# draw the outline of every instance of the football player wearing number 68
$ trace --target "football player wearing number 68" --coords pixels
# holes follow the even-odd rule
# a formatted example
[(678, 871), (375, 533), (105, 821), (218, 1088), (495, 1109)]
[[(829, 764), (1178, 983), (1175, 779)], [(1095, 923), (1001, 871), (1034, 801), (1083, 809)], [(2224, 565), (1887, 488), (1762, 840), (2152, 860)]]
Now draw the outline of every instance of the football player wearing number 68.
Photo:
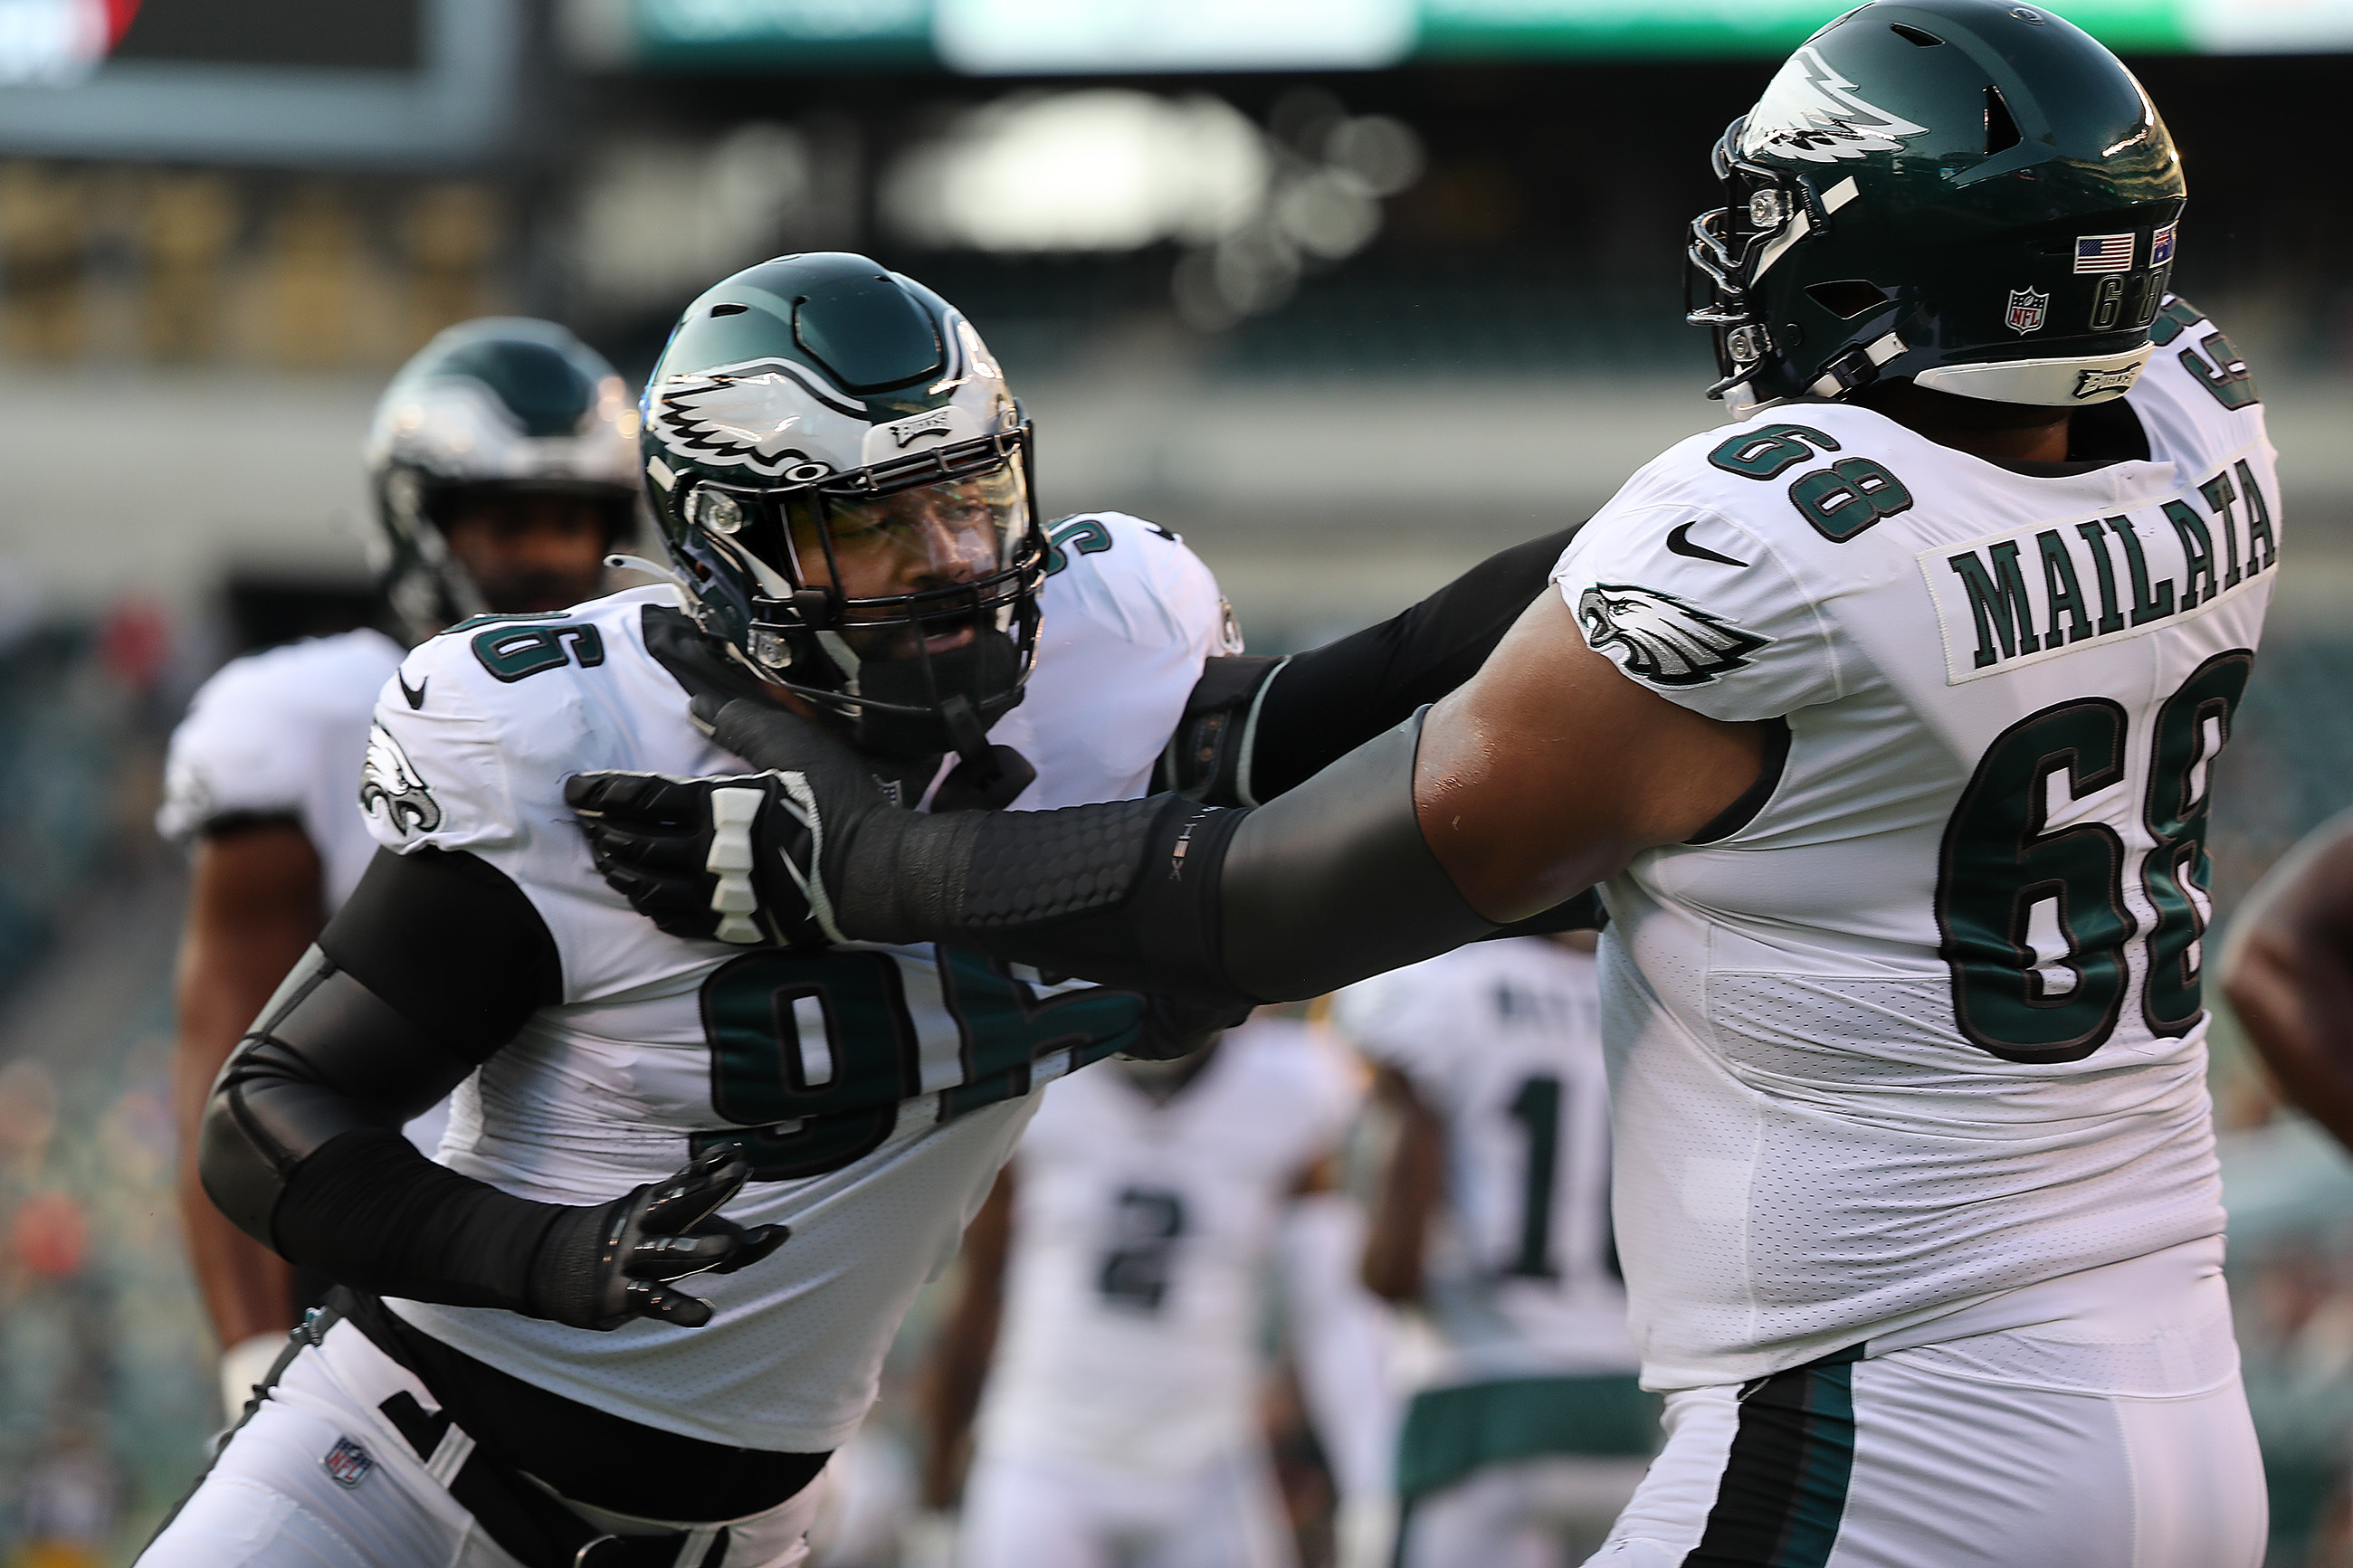
[(779, 907), (804, 880), (823, 929), (853, 939), (948, 941), (1060, 972), (1233, 1004), (1301, 997), (1453, 947), (1599, 881), (1613, 919), (1600, 947), (1615, 1135), (1614, 1209), (1645, 1383), (1666, 1394), (1666, 1445), (1596, 1562), (1606, 1565), (2248, 1568), (2263, 1555), (2264, 1496), (2221, 1279), (2223, 1222), (2204, 1078), (2205, 834), (2215, 773), (2279, 569), (2280, 496), (2256, 386), (2222, 331), (2168, 288), (2186, 192), (2176, 150), (2141, 86), (2104, 47), (2035, 4), (1873, 0), (1830, 22), (1790, 58), (1715, 151), (1726, 200), (1695, 223), (1690, 252), (1736, 425), (1682, 442), (1640, 470), (1562, 554), (1556, 583), (1464, 687), (1275, 801), (1222, 811), (1178, 796), (960, 822), (904, 813), (863, 782), (824, 731), (746, 703), (716, 716), (722, 742), (800, 781), (805, 819), (762, 876)]
[[(1214, 578), (1174, 533), (1113, 512), (1043, 522), (1031, 500), (1029, 425), (973, 326), (933, 293), (857, 256), (779, 258), (725, 280), (687, 308), (648, 389), (638, 457), (678, 577), (562, 611), (473, 616), (412, 651), (377, 703), (363, 795), (380, 849), (353, 893), (263, 1010), (213, 1089), (198, 1162), (207, 1193), (247, 1234), (342, 1282), (324, 1312), (297, 1331), (248, 1417), (142, 1562), (178, 1564), (761, 1568), (799, 1563), (823, 1466), (872, 1404), (884, 1351), (922, 1280), (945, 1261), (1047, 1083), (1100, 1057), (1179, 1055), (1241, 1010), (1162, 1002), (932, 945), (807, 942), (772, 919), (752, 879), (792, 781), (753, 773), (697, 725), (693, 704), (750, 698), (818, 716), (858, 748), (867, 776), (911, 805), (973, 816), (1137, 795), (1168, 758), (1177, 780), (1243, 799), (1279, 790), (1462, 678), (1543, 584), (1557, 538), (1502, 553), (1394, 620), (1287, 663), (1240, 657)], [(566, 791), (591, 769), (604, 781), (577, 805), (642, 811), (625, 881), (650, 920), (601, 879)], [(437, 1163), (393, 1129), (456, 1089)]]

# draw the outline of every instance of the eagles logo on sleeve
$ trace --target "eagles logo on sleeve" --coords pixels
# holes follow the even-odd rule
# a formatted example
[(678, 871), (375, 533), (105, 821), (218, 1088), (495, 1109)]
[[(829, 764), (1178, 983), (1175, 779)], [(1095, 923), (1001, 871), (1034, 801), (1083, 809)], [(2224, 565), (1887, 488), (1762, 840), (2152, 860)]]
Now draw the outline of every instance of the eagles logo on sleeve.
[(1613, 644), (1623, 650), (1620, 661), (1629, 674), (1655, 685), (1669, 687), (1700, 686), (1750, 662), (1747, 656), (1767, 646), (1771, 639), (1752, 634), (1672, 595), (1639, 585), (1598, 584), (1583, 592), (1577, 611), (1588, 646), (1606, 654)]
[(371, 727), (358, 802), (364, 812), (387, 822), (405, 837), (412, 833), (430, 833), (440, 826), (443, 810), (396, 741), (380, 723)]

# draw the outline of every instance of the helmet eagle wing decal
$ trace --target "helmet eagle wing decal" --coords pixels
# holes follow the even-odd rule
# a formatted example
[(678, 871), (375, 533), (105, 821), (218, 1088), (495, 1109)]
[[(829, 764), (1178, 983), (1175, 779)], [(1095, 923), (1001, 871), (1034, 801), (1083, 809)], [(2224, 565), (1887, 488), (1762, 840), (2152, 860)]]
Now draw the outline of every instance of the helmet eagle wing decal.
[(763, 362), (670, 377), (656, 385), (648, 400), (649, 424), (662, 445), (676, 453), (719, 467), (740, 467), (771, 477), (811, 462), (805, 447), (809, 438), (803, 416), (807, 397), (862, 422), (864, 411), (822, 393), (794, 367), (776, 362)]
[(1771, 81), (1748, 117), (1742, 150), (1750, 156), (1770, 152), (1806, 162), (1826, 163), (1899, 149), (1904, 138), (1923, 133), (1926, 128), (1871, 104), (1857, 95), (1857, 84), (1843, 77), (1810, 47), (1797, 51)]
[(1620, 662), (1629, 674), (1654, 685), (1681, 688), (1705, 684), (1750, 662), (1749, 656), (1771, 642), (1668, 593), (1637, 585), (1598, 584), (1583, 592), (1576, 610), (1588, 644), (1596, 653), (1622, 648)]

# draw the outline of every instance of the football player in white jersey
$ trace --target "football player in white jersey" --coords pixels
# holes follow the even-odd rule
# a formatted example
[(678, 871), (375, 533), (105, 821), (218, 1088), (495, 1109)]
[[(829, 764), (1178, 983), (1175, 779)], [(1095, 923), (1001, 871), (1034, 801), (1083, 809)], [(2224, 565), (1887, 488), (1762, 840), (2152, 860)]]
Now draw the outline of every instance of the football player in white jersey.
[(1399, 1123), (1362, 1266), (1366, 1282), (1384, 1298), (1425, 1308), (1439, 1351), (1407, 1413), (1396, 1463), (1402, 1568), (1479, 1563), (1499, 1568), (1556, 1568), (1585, 1560), (1632, 1492), (1659, 1441), (1657, 1399), (1642, 1391), (1610, 1225), (1609, 1104), (1592, 932), (1482, 942), (1347, 988), (1335, 998), (1332, 1022), (1377, 1069), (1377, 1092)]
[(1282, 1568), (1297, 1561), (1261, 1427), (1261, 1290), (1269, 1264), (1278, 1262), (1292, 1310), (1293, 1359), (1341, 1496), (1344, 1521), (1383, 1512), (1390, 1421), (1378, 1305), (1352, 1279), (1362, 1221), (1335, 1185), (1337, 1150), (1360, 1098), (1358, 1070), (1336, 1047), (1295, 1020), (1259, 1016), (1192, 1056), (1168, 1063), (1117, 1062), (1052, 1085), (968, 1237), (962, 1290), (933, 1368), (926, 1494), (935, 1507), (951, 1500), (955, 1461), (979, 1407), (955, 1561), (962, 1568)]
[[(220, 1344), (223, 1397), (233, 1416), (323, 1283), (294, 1281), (287, 1264), (227, 1223), (204, 1195), (195, 1170), (195, 1130), (210, 1084), (247, 1025), (358, 880), (376, 846), (357, 804), (367, 732), (377, 698), (406, 651), (385, 630), (365, 627), (234, 659), (202, 686), (171, 742), (159, 831), (193, 849), (191, 905), (178, 976), (178, 1096), (183, 1134), (182, 1209), (193, 1265)], [(455, 326), (434, 338), (395, 378), (377, 405), (365, 450), (376, 506), (372, 545), (398, 628), (412, 644), (469, 613), (556, 611), (596, 592), (605, 553), (636, 531), (635, 416), (617, 374), (567, 331), (536, 320), (489, 319)], [(440, 1118), (427, 1113), (410, 1129), (424, 1147), (438, 1140)]]
[(1599, 1563), (2242, 1567), (2262, 1557), (2265, 1500), (2221, 1279), (2221, 1215), (2203, 1068), (2204, 837), (2212, 778), (2276, 578), (2283, 517), (2257, 387), (2224, 333), (2167, 288), (2186, 189), (2171, 139), (2137, 81), (2091, 37), (2038, 6), (1977, 0), (1873, 0), (1818, 31), (1718, 145), (1727, 203), (1697, 222), (1693, 247), (1738, 424), (1681, 442), (1641, 470), (1563, 554), (1556, 583), (1464, 688), (1263, 807), (1219, 811), (1176, 795), (1053, 813), (926, 819), (894, 806), (825, 731), (754, 702), (728, 703), (714, 733), (796, 792), (751, 879), (765, 918), (864, 940), (951, 942), (1063, 973), (1233, 1004), (1302, 996), (1446, 949), (1599, 880), (1613, 919), (1601, 950), (1614, 1119), (1614, 1210), (1645, 1384), (1666, 1394), (1666, 1444)]
[[(1142, 790), (1174, 737), (1176, 773), (1240, 795), (1279, 785), (1250, 742), (1264, 714), (1338, 751), (1475, 664), (1542, 583), (1557, 539), (1502, 554), (1396, 620), (1293, 662), (1202, 671), (1231, 647), (1230, 623), (1209, 574), (1172, 532), (1111, 512), (1041, 526), (1030, 503), (1029, 424), (971, 324), (931, 292), (853, 255), (772, 260), (723, 281), (689, 306), (649, 385), (640, 451), (678, 579), (554, 613), (473, 616), (413, 651), (379, 700), (363, 793), (382, 853), (243, 1039), (213, 1092), (199, 1163), (206, 1191), (244, 1231), (343, 1286), (293, 1339), (209, 1473), (142, 1558), (153, 1568), (227, 1563), (743, 1567), (798, 1562), (821, 1468), (871, 1405), (883, 1352), (917, 1286), (947, 1258), (1048, 1080), (1113, 1051), (1179, 1052), (1240, 1009), (1162, 1003), (924, 944), (778, 942), (748, 883), (781, 780), (742, 773), (689, 711), (734, 693), (824, 716), (900, 797), (945, 814), (1122, 797)], [(567, 792), (593, 811), (628, 803), (651, 814), (618, 877), (658, 914), (646, 920), (599, 877)], [(436, 1164), (393, 1130), (454, 1088), (459, 1098)], [(1286, 740), (1282, 770), (1313, 770), (1313, 750)], [(670, 1282), (710, 1272), (703, 1295)]]

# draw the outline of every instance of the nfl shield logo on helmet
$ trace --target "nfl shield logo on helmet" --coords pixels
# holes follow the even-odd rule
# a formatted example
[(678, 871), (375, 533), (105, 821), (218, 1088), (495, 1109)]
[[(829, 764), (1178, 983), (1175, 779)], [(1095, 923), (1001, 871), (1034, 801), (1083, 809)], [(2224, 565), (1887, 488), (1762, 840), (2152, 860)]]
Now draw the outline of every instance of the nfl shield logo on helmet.
[(2050, 297), (2048, 292), (2030, 288), (2010, 291), (2005, 323), (2012, 331), (2021, 334), (2039, 331), (2044, 322)]
[(363, 1446), (346, 1436), (340, 1438), (321, 1461), (329, 1475), (339, 1484), (348, 1489), (357, 1487), (375, 1468), (375, 1461)]

